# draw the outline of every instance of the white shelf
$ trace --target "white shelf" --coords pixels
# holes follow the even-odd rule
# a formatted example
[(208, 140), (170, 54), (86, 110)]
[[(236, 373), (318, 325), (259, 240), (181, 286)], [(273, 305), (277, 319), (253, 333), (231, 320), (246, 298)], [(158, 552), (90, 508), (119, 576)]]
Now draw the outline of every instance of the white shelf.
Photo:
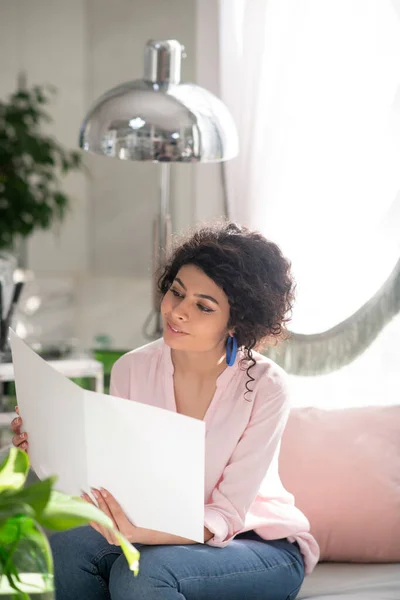
[[(96, 382), (96, 392), (103, 392), (103, 364), (100, 362), (90, 358), (83, 358), (81, 359), (71, 359), (47, 361), (50, 366), (68, 378), (75, 378), (84, 377), (95, 378)], [(14, 368), (12, 363), (0, 363), (0, 383), (10, 382), (14, 381)]]

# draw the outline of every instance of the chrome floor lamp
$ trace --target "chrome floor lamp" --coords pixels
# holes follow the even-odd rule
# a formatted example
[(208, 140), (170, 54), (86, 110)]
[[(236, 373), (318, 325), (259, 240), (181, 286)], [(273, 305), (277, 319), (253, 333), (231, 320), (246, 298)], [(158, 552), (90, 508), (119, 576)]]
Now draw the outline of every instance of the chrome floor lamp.
[(149, 40), (145, 47), (143, 79), (126, 82), (108, 91), (99, 98), (90, 109), (81, 126), (79, 144), (83, 150), (122, 160), (160, 162), (161, 168), (159, 213), (154, 221), (153, 246), (153, 265), (154, 271), (152, 311), (147, 322), (148, 327), (154, 316), (155, 322), (154, 330), (147, 337), (159, 337), (162, 332), (162, 323), (159, 311), (159, 297), (157, 289), (157, 275), (164, 265), (171, 234), (171, 221), (169, 212), (170, 182), (170, 170), (172, 162), (190, 163), (227, 161), (238, 154), (238, 139), (235, 125), (227, 108), (215, 95), (195, 84), (181, 82), (181, 63), (184, 47), (176, 40), (157, 41)]

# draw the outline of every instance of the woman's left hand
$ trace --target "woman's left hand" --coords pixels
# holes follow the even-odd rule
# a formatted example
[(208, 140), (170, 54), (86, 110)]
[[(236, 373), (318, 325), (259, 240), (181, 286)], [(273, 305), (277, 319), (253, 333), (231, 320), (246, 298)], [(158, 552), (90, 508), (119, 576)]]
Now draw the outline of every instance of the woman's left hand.
[[(135, 543), (135, 532), (139, 529), (132, 524), (115, 498), (110, 493), (110, 492), (102, 488), (100, 490), (92, 488), (92, 492), (98, 504), (98, 508), (104, 512), (113, 522), (116, 529), (120, 531), (128, 541)], [(111, 531), (96, 523), (92, 522), (89, 524), (102, 535), (105, 537), (110, 544), (120, 545), (118, 541)], [(96, 505), (87, 493), (82, 493), (81, 498), (87, 502)]]

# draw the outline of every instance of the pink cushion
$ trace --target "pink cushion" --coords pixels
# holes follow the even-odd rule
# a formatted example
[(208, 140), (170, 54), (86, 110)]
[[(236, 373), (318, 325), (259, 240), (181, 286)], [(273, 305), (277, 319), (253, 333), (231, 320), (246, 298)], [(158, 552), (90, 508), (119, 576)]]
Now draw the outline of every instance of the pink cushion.
[(355, 408), (329, 411), (312, 408), (296, 408), (292, 410), (283, 438), (280, 459), (280, 472), (283, 484), (295, 497), (296, 504), (310, 520), (312, 533), (321, 547), (321, 560), (332, 561), (377, 562), (400, 562), (400, 406)]

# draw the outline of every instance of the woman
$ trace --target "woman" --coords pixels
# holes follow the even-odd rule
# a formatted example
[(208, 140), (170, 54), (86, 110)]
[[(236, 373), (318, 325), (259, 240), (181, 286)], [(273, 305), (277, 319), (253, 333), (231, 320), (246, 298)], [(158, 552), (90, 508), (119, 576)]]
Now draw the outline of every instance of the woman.
[[(164, 331), (162, 339), (124, 355), (114, 365), (111, 380), (111, 394), (153, 405), (206, 421), (206, 460), (204, 544), (164, 533), (136, 527), (125, 517), (116, 499), (104, 490), (93, 490), (100, 507), (141, 552), (139, 575), (135, 579), (119, 549), (105, 530), (86, 527), (52, 535), (51, 542), (55, 564), (57, 600), (68, 600), (291, 600), (296, 597), (306, 573), (311, 572), (318, 559), (318, 546), (310, 534), (308, 520), (294, 505), (292, 496), (282, 486), (277, 469), (280, 441), (289, 412), (286, 375), (278, 365), (254, 350), (263, 340), (276, 341), (286, 334), (287, 313), (292, 309), (294, 290), (289, 263), (276, 245), (258, 234), (229, 222), (201, 228), (176, 249), (160, 280)], [(28, 441), (16, 435), (15, 442), (26, 449)], [(16, 434), (20, 434), (21, 420), (17, 419), (13, 426)]]

